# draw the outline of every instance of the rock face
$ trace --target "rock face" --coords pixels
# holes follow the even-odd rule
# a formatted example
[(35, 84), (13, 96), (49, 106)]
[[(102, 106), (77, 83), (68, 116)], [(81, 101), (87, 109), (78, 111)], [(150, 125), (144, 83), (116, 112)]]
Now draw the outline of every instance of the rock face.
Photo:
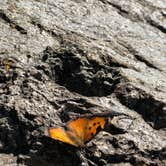
[[(162, 166), (166, 165), (166, 0), (123, 0), (119, 1), (115, 0), (40, 0), (4, 1), (0, 0), (0, 165), (20, 165), (41, 166), (94, 165), (133, 166), (157, 165)], [(79, 115), (107, 112), (111, 112), (111, 110), (126, 113), (129, 117), (122, 116), (114, 118), (108, 131), (102, 131), (88, 144), (86, 149), (78, 149), (51, 139), (44, 135), (42, 128), (59, 125)]]

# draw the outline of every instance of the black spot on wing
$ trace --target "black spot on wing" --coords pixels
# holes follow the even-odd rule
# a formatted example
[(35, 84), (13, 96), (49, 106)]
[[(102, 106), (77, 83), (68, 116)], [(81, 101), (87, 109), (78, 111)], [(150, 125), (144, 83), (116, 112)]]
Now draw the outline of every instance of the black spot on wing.
[(94, 135), (93, 131), (91, 134), (92, 138)]
[(93, 126), (97, 125), (95, 124), (97, 123), (93, 123)]

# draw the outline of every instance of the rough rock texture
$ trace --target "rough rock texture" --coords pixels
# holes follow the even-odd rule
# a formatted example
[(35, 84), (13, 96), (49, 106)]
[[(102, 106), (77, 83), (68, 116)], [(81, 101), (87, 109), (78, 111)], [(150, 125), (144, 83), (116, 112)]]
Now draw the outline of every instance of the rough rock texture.
[[(43, 166), (80, 165), (100, 165), (125, 166), (166, 165), (166, 0), (51, 0), (0, 0), (0, 165), (8, 165), (12, 166), (19, 165)], [(112, 110), (128, 114), (130, 117), (121, 116), (113, 119), (113, 125), (110, 130), (101, 132), (88, 144), (86, 149), (80, 150), (46, 137), (41, 130), (42, 127), (48, 127), (58, 125), (69, 120), (78, 115), (83, 114), (101, 112), (109, 112)]]

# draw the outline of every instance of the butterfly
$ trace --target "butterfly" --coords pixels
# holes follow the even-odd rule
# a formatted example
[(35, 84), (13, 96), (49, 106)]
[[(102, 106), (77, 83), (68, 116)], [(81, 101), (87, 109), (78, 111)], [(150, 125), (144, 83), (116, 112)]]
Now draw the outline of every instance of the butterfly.
[(85, 147), (86, 143), (87, 143), (96, 135), (102, 130), (103, 130), (108, 123), (109, 119), (111, 118), (111, 119), (115, 116), (121, 115), (125, 115), (122, 113), (112, 112), (108, 114), (98, 114), (85, 116), (76, 118), (75, 120), (72, 120), (67, 123), (62, 127), (58, 127), (48, 128), (47, 129), (48, 136), (56, 140), (72, 145), (76, 147)]

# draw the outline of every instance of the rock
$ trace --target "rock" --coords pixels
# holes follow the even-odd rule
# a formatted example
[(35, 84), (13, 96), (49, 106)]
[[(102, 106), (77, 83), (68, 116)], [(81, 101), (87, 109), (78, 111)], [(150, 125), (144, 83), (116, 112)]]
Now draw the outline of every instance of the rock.
[(16, 157), (11, 154), (5, 154), (1, 153), (0, 156), (1, 161), (0, 159), (0, 165), (10, 165), (13, 166), (18, 164), (16, 164), (17, 160), (17, 157)]
[[(80, 1), (76, 0), (68, 1), (53, 1), (49, 0), (45, 1), (18, 1), (0, 1), (0, 124), (0, 165), (38, 165), (42, 166), (67, 165), (113, 165), (119, 166), (124, 165), (128, 166), (133, 165), (166, 165), (166, 55), (166, 44), (165, 9), (166, 3), (160, 0), (156, 1), (102, 0)], [(86, 149), (78, 149), (66, 144), (51, 139), (44, 134), (43, 128), (52, 127), (66, 122), (80, 115), (111, 112), (111, 110), (127, 114), (129, 116), (123, 116), (115, 117), (105, 131), (100, 132), (93, 140), (88, 143)]]

